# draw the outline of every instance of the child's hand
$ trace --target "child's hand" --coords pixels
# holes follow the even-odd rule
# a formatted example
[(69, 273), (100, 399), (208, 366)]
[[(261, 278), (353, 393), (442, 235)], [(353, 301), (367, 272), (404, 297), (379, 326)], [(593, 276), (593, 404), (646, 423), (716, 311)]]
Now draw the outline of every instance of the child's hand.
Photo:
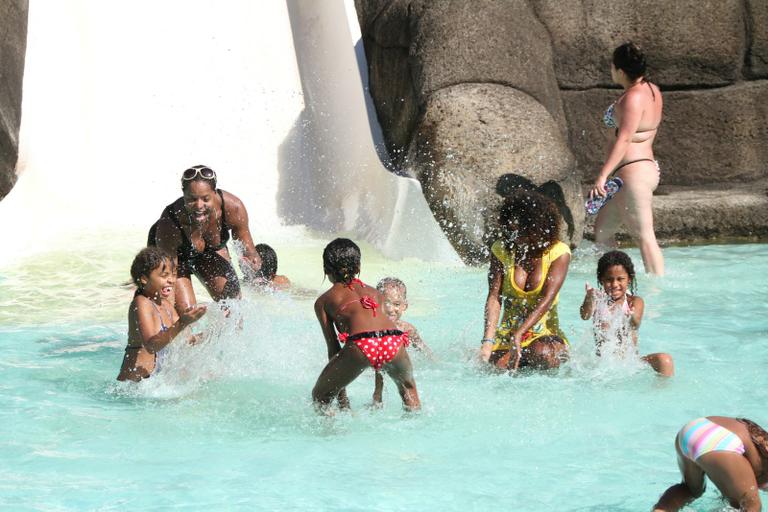
[(207, 306), (199, 304), (190, 306), (180, 317), (180, 321), (183, 326), (189, 325), (200, 319), (204, 315), (207, 310)]
[(594, 300), (595, 292), (595, 288), (591, 287), (589, 283), (585, 283), (586, 300), (589, 300), (590, 302)]

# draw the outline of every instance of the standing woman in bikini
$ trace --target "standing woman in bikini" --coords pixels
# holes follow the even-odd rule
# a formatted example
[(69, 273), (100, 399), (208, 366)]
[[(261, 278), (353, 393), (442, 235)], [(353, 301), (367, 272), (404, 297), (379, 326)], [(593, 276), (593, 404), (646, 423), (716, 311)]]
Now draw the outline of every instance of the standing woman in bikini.
[(615, 246), (614, 235), (622, 222), (632, 237), (639, 246), (646, 272), (658, 275), (664, 275), (664, 260), (653, 229), (652, 196), (659, 182), (659, 168), (654, 156), (652, 147), (662, 116), (663, 101), (659, 88), (647, 80), (645, 57), (640, 48), (629, 41), (614, 50), (611, 71), (612, 80), (623, 87), (624, 93), (605, 111), (604, 120), (607, 127), (615, 129), (616, 138), (590, 192), (590, 197), (606, 195), (605, 183), (611, 176), (619, 176), (625, 185), (599, 212), (595, 225), (595, 241), (600, 245)]

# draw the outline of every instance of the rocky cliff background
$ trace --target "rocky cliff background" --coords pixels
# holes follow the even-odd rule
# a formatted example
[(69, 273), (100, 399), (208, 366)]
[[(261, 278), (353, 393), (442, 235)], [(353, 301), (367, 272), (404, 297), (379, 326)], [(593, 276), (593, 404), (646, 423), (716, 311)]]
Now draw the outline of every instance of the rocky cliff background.
[[(583, 214), (583, 185), (592, 181), (611, 140), (611, 132), (601, 127), (601, 111), (620, 94), (609, 82), (610, 53), (615, 46), (630, 39), (642, 45), (648, 54), (652, 79), (661, 86), (665, 99), (665, 115), (655, 147), (662, 169), (662, 182), (655, 201), (656, 230), (660, 240), (765, 239), (768, 229), (768, 0), (629, 0), (619, 3), (608, 0), (355, 0), (370, 70), (370, 88), (394, 166), (420, 179), (429, 205), (454, 246), (468, 263), (486, 259), (488, 241), (494, 237), (496, 211), (502, 195), (522, 184), (536, 185), (558, 200), (564, 215), (563, 238), (575, 245), (590, 231)], [(16, 176), (28, 7), (28, 0), (0, 0), (0, 200), (13, 188)]]
[(16, 182), (16, 166), (18, 158), (18, 140), (21, 117), (22, 84), (26, 43), (28, 1), (24, 0), (0, 0), (0, 50), (0, 199), (6, 196)]
[(628, 39), (639, 43), (647, 52), (652, 80), (661, 86), (665, 99), (665, 115), (655, 149), (662, 168), (662, 183), (656, 203), (657, 234), (663, 239), (768, 235), (768, 206), (765, 190), (768, 168), (768, 5), (765, 0), (723, 0), (718, 2), (650, 0), (617, 2), (602, 0), (356, 0), (370, 74), (370, 88), (394, 163), (421, 180), (429, 203), (457, 250), (470, 262), (485, 259), (488, 240), (493, 237), (495, 214), (505, 183), (518, 183), (519, 176), (547, 189), (559, 198), (568, 222), (565, 238), (576, 245), (584, 232), (582, 185), (593, 181), (613, 135), (601, 125), (602, 112), (621, 92), (610, 83), (611, 50)]

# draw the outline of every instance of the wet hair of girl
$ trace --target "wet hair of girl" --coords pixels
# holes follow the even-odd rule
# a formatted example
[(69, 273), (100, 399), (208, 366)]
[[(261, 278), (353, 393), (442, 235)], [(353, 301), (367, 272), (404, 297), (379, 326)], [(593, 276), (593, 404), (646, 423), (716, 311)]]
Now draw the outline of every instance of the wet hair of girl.
[(615, 68), (624, 71), (628, 78), (635, 80), (640, 77), (645, 77), (646, 73), (646, 59), (644, 54), (640, 47), (634, 43), (630, 42), (626, 42), (615, 49), (613, 53), (613, 64)]
[(133, 282), (141, 291), (142, 287), (140, 278), (143, 276), (149, 276), (153, 270), (163, 265), (168, 265), (173, 271), (173, 260), (165, 251), (155, 246), (151, 246), (143, 249), (136, 255), (132, 263), (130, 271)]
[(625, 252), (614, 250), (605, 253), (598, 261), (597, 270), (597, 276), (598, 284), (600, 284), (603, 276), (611, 266), (622, 266), (627, 273), (630, 281), (629, 287), (630, 291), (633, 295), (636, 293), (636, 276), (634, 266), (631, 259)]
[(519, 247), (527, 252), (529, 256), (537, 257), (559, 240), (560, 216), (559, 210), (553, 201), (547, 197), (537, 192), (520, 190), (507, 197), (501, 207), (499, 218), (502, 238), (507, 249), (511, 251), (517, 246), (516, 241), (520, 237), (529, 241), (529, 247)]
[(337, 238), (328, 244), (323, 251), (323, 265), (326, 275), (333, 277), (335, 281), (341, 282), (348, 285), (360, 272), (361, 253), (359, 247), (351, 240), (344, 238)]
[(261, 259), (261, 268), (256, 273), (256, 277), (271, 281), (277, 273), (278, 266), (278, 262), (276, 253), (272, 247), (266, 244), (258, 244), (254, 247)]

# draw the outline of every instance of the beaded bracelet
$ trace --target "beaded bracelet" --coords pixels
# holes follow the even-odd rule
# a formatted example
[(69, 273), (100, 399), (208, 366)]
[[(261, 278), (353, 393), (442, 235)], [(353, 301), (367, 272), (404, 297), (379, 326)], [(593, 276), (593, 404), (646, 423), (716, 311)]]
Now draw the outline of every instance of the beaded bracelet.
[(485, 344), (486, 343), (495, 343), (495, 339), (493, 338), (483, 338), (481, 341), (481, 345)]

